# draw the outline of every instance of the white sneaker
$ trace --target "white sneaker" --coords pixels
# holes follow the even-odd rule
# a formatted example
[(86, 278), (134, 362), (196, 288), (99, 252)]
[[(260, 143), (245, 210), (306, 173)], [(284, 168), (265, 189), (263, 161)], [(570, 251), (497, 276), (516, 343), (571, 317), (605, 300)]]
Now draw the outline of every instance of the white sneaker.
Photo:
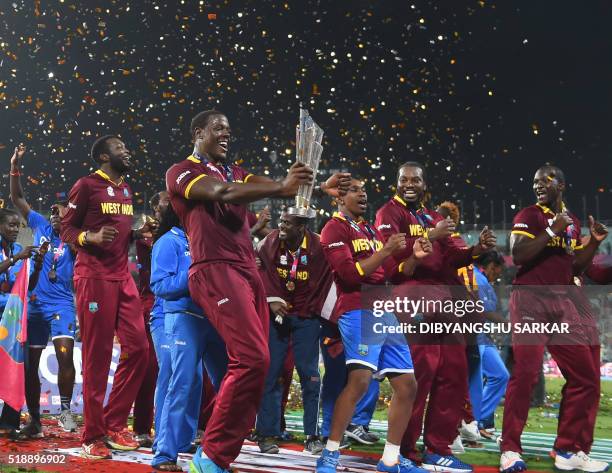
[(556, 451), (555, 460), (555, 468), (565, 471), (579, 470), (588, 473), (601, 473), (607, 471), (609, 468), (609, 463), (592, 459), (584, 452), (580, 451), (577, 453), (570, 452)]
[(479, 430), (477, 421), (473, 421), (468, 424), (462, 419), (461, 427), (459, 428), (459, 432), (462, 440), (474, 442), (481, 441), (482, 439), (481, 435)]
[(519, 453), (511, 451), (506, 451), (501, 454), (500, 460), (500, 473), (516, 473), (528, 470), (527, 469), (527, 466), (521, 457)]
[(449, 447), (454, 455), (461, 454), (465, 453), (465, 449), (463, 445), (462, 440), (460, 435), (458, 435), (453, 442)]

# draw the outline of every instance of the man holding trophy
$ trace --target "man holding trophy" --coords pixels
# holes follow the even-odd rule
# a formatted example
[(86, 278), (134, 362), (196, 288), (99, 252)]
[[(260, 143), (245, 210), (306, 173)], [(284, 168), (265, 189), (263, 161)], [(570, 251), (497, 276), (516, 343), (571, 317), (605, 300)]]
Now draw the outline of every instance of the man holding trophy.
[[(191, 155), (167, 170), (166, 181), (171, 202), (189, 238), (193, 263), (189, 272), (189, 288), (193, 298), (202, 309), (225, 343), (228, 351), (229, 365), (201, 446), (194, 456), (189, 471), (203, 473), (224, 473), (239, 453), (244, 439), (253, 425), (260, 400), (269, 363), (268, 347), (269, 313), (263, 286), (257, 269), (246, 216), (248, 203), (265, 198), (285, 198), (295, 196), (300, 186), (313, 187), (313, 170), (302, 162), (294, 162), (284, 180), (276, 181), (251, 174), (228, 160), (228, 151), (231, 132), (227, 117), (219, 111), (209, 110), (197, 114), (192, 120), (190, 129), (194, 147)], [(336, 177), (329, 193), (337, 193), (340, 179)]]

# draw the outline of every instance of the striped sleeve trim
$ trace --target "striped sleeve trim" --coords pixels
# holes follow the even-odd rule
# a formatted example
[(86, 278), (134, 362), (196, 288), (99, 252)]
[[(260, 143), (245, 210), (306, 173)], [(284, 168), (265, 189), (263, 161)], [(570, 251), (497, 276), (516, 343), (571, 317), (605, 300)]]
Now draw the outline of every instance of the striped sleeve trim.
[(80, 246), (84, 246), (85, 244), (85, 238), (86, 232), (82, 232), (78, 235), (77, 242)]
[(535, 235), (532, 234), (528, 232), (521, 230), (512, 230), (511, 233), (512, 234), (524, 235), (530, 238), (534, 239), (536, 238)]
[(358, 272), (362, 277), (365, 276), (365, 273), (361, 266), (359, 262), (356, 262), (355, 265)]
[(188, 199), (190, 198), (189, 195), (192, 188), (195, 183), (204, 177), (208, 176), (205, 174), (200, 174), (200, 175), (194, 178), (187, 186), (185, 190), (185, 198)]

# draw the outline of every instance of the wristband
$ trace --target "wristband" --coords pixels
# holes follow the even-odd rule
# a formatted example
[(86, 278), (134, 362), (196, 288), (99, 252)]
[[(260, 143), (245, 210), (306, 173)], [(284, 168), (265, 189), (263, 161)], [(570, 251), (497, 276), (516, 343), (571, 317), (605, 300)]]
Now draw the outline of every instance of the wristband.
[(545, 230), (548, 235), (552, 238), (556, 237), (556, 235), (553, 230), (552, 230), (550, 226), (545, 229)]

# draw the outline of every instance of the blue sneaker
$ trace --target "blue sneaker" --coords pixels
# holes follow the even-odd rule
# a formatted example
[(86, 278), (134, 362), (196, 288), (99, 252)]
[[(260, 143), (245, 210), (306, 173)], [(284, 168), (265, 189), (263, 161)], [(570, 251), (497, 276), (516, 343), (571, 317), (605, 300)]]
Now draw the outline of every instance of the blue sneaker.
[(324, 449), (321, 455), (318, 459), (316, 463), (316, 473), (336, 473), (336, 470), (339, 463), (339, 451), (330, 452), (326, 449)]
[(422, 468), (431, 471), (439, 472), (462, 473), (470, 473), (474, 470), (472, 466), (461, 461), (453, 455), (440, 455), (433, 453), (426, 453), (422, 462)]
[(202, 450), (199, 446), (191, 461), (189, 465), (189, 473), (231, 473), (231, 470), (221, 468), (217, 465), (211, 460), (207, 458), (202, 458)]
[(389, 466), (383, 463), (382, 458), (379, 462), (376, 469), (377, 473), (428, 473), (428, 471), (417, 466), (410, 460), (405, 458), (401, 455), (399, 455), (398, 461), (399, 462), (392, 466)]

